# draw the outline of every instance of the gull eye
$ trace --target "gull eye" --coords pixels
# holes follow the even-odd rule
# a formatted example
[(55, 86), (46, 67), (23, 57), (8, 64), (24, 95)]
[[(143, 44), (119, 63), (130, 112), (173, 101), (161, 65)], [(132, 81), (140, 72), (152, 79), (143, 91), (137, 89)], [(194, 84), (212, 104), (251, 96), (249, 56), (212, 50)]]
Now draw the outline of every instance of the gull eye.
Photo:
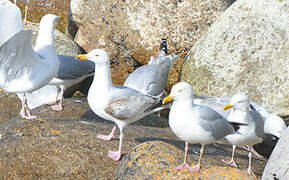
[(182, 89), (181, 89), (176, 92), (180, 93), (182, 92)]

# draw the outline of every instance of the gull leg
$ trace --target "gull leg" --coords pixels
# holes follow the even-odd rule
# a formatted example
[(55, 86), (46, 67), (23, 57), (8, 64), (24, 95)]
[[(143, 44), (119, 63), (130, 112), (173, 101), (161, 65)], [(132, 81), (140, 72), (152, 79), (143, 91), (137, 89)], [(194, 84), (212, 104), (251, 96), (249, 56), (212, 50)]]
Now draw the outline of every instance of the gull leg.
[(20, 114), (22, 118), (29, 119), (33, 119), (37, 117), (38, 116), (33, 115), (32, 116), (29, 108), (27, 104), (26, 94), (24, 92), (23, 99), (21, 99), (22, 105), (22, 109), (20, 110)]
[(249, 158), (248, 169), (248, 173), (254, 176), (255, 178), (256, 176), (252, 171), (251, 167), (252, 159), (252, 150), (251, 152), (252, 147), (249, 147), (250, 149), (248, 156)]
[(108, 157), (109, 157), (115, 161), (118, 161), (120, 159), (121, 155), (122, 143), (124, 135), (123, 133), (123, 129), (121, 128), (119, 128), (120, 132), (119, 139), (119, 147), (118, 151), (109, 151), (108, 153)]
[(203, 155), (205, 145), (203, 144), (201, 144), (201, 148), (199, 157), (198, 164), (194, 166), (188, 168), (189, 171), (192, 172), (199, 171), (200, 169), (201, 160)]
[(27, 23), (27, 16), (28, 8), (28, 4), (26, 4), (25, 9), (24, 21), (23, 22), (25, 26)]
[(62, 109), (63, 96), (64, 92), (62, 88), (58, 87), (58, 92), (56, 98), (56, 103), (58, 98), (60, 95), (60, 99), (59, 103), (53, 106), (51, 106), (52, 110), (59, 111), (63, 110)]
[(256, 152), (252, 146), (251, 149), (252, 153), (258, 157), (259, 158), (264, 158), (264, 156), (260, 155), (257, 151)]
[(234, 156), (236, 148), (236, 145), (233, 145), (232, 148), (232, 155), (231, 160), (227, 162), (228, 161), (222, 160), (226, 165), (232, 166), (238, 168), (238, 167), (235, 161), (234, 160)]
[(110, 134), (108, 135), (97, 134), (97, 138), (100, 139), (107, 141), (111, 140), (114, 136), (114, 135), (116, 128), (116, 124), (115, 124)]
[(185, 153), (184, 160), (183, 164), (180, 165), (174, 168), (175, 170), (179, 170), (189, 168), (188, 163), (187, 165), (187, 160), (188, 146), (189, 144), (186, 140), (185, 145)]

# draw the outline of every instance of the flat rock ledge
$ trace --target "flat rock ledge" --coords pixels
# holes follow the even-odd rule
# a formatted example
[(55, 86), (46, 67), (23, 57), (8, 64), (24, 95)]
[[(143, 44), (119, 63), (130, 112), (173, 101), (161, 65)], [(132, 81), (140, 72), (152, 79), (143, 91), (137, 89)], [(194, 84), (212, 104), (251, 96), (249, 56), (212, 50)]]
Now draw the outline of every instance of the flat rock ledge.
[[(183, 170), (175, 170), (174, 167), (181, 164), (183, 161), (183, 151), (172, 145), (161, 141), (149, 141), (141, 144), (135, 147), (126, 154), (122, 159), (117, 170), (115, 178), (118, 179), (201, 179), (245, 179), (252, 180), (257, 178), (246, 173), (246, 171), (218, 164), (214, 165), (210, 162), (215, 156), (206, 157), (206, 151), (203, 157), (202, 166), (200, 172), (189, 172), (187, 169)], [(194, 160), (193, 164), (197, 163), (198, 154), (194, 156)], [(216, 153), (216, 157), (220, 155), (219, 153)], [(190, 157), (187, 159), (190, 161)]]

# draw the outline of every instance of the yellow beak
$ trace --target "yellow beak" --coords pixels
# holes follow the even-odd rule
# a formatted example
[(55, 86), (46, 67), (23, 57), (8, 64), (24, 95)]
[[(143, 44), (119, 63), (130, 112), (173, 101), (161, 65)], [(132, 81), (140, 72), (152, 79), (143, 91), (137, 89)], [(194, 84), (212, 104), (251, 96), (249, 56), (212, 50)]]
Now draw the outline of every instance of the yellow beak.
[(89, 58), (85, 55), (87, 54), (81, 54), (77, 55), (77, 58), (75, 59), (80, 60), (87, 60)]
[(168, 96), (164, 98), (162, 104), (165, 104), (174, 99), (174, 97), (172, 97), (168, 95)]
[(228, 104), (224, 106), (223, 110), (225, 110), (229, 109), (233, 107), (231, 104)]

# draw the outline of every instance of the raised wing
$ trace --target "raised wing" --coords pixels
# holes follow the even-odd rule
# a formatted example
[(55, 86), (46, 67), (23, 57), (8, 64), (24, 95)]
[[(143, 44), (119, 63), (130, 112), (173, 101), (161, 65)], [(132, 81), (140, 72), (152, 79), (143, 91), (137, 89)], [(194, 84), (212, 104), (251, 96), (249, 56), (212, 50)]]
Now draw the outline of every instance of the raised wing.
[[(32, 82), (33, 76), (36, 76), (35, 71), (38, 71), (40, 75), (43, 67), (43, 71), (46, 67), (47, 68), (46, 64), (40, 56), (33, 50), (31, 42), (32, 34), (32, 30), (22, 30), (17, 33), (7, 41), (0, 47), (0, 87), (7, 91), (12, 92), (11, 86), (15, 86), (16, 83), (22, 82), (23, 84), (27, 81)], [(32, 88), (33, 84), (26, 83), (27, 89)], [(33, 78), (42, 78), (38, 76)]]
[(168, 75), (171, 67), (176, 60), (177, 56), (173, 54), (171, 55), (167, 55), (161, 50), (158, 57), (156, 59), (152, 57), (148, 65), (145, 65), (138, 68), (132, 73), (129, 75), (124, 84), (124, 86), (130, 87), (143, 93), (146, 94), (153, 96), (161, 96), (165, 90), (168, 78)]
[(60, 61), (60, 65), (59, 69), (57, 73), (57, 78), (64, 79), (77, 79), (81, 77), (85, 77), (95, 72), (95, 66), (93, 62), (91, 61), (85, 61), (79, 62), (81, 61), (76, 61), (74, 56), (72, 56), (58, 55), (59, 61)]

